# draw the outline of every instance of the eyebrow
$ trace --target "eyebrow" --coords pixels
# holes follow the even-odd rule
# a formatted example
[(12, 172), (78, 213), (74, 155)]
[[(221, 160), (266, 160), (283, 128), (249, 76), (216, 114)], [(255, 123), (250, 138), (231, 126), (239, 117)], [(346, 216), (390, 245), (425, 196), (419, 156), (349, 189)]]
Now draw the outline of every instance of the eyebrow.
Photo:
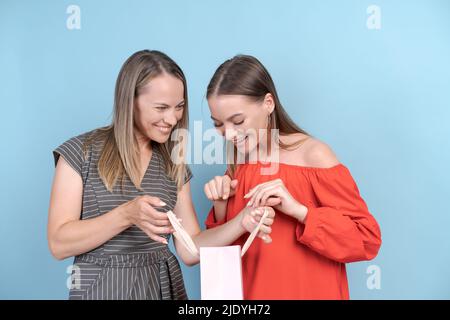
[[(240, 115), (243, 115), (243, 113), (237, 113), (233, 115), (228, 118), (227, 121), (230, 121), (234, 118)], [(212, 115), (211, 118), (211, 119), (215, 121), (220, 121), (216, 119), (215, 119)]]
[[(158, 102), (154, 102), (154, 104), (166, 107), (170, 107), (171, 106), (165, 103)], [(185, 103), (185, 100), (182, 100), (181, 102), (176, 105), (177, 106), (179, 106)]]

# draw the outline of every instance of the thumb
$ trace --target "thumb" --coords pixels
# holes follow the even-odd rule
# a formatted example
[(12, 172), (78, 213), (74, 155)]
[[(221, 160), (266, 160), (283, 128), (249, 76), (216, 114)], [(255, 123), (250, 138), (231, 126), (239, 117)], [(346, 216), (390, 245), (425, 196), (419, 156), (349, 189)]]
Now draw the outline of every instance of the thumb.
[(235, 179), (231, 181), (230, 185), (232, 189), (235, 189), (237, 187), (238, 181), (239, 180)]
[(266, 201), (265, 206), (267, 206), (272, 207), (280, 204), (281, 202), (281, 198), (277, 197), (269, 197)]
[(157, 197), (150, 196), (148, 195), (144, 195), (143, 197), (147, 203), (153, 206), (165, 206), (166, 204)]

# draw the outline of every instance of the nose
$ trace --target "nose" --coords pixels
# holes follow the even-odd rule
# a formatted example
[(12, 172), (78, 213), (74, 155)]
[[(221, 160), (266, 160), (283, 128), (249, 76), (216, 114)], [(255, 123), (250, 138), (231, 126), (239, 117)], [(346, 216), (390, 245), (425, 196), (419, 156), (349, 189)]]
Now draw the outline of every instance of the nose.
[(231, 128), (225, 128), (225, 133), (223, 133), (221, 134), (225, 136), (225, 139), (230, 141), (234, 139), (237, 135), (237, 131), (235, 129)]
[(168, 111), (164, 116), (164, 117), (163, 121), (168, 124), (172, 126), (175, 126), (178, 121), (176, 115), (175, 116), (175, 111), (171, 110), (172, 111)]

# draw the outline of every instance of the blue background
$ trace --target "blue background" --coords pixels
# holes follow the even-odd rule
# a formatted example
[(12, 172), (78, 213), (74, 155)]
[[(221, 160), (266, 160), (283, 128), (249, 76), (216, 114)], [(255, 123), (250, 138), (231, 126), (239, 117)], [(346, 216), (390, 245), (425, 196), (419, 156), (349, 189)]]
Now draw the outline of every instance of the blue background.
[[(449, 195), (450, 131), (450, 1), (363, 1), (264, 1), (260, 0), (132, 1), (1, 1), (0, 5), (0, 63), (1, 147), (0, 299), (67, 299), (66, 269), (72, 262), (72, 258), (60, 262), (53, 259), (47, 247), (46, 228), (50, 189), (54, 171), (52, 150), (70, 137), (109, 123), (111, 118), (114, 84), (121, 65), (132, 52), (146, 48), (164, 51), (182, 66), (188, 79), (191, 121), (203, 121), (203, 128), (212, 127), (204, 95), (206, 86), (216, 67), (226, 59), (238, 53), (254, 54), (266, 65), (274, 79), (284, 106), (299, 125), (332, 147), (342, 162), (349, 167), (369, 208), (380, 224), (384, 243), (376, 260), (348, 265), (350, 292), (353, 299), (450, 299), (450, 218), (447, 200)], [(193, 197), (199, 219), (202, 223), (210, 206), (202, 191), (203, 184), (214, 175), (222, 173), (225, 166), (193, 165)], [(182, 267), (190, 299), (199, 299), (199, 267)], [(367, 7), (373, 3), (381, 8), (381, 30), (371, 30), (366, 27)], [(67, 6), (77, 4), (81, 10), (81, 30), (70, 30), (66, 28)], [(381, 269), (381, 290), (368, 290), (366, 268), (374, 264)]]

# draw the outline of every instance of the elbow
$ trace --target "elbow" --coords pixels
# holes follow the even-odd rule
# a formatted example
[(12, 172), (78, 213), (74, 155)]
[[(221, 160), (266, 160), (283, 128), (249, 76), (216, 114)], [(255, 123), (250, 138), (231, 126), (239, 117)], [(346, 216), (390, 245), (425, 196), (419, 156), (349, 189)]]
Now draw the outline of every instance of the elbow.
[(49, 239), (48, 242), (48, 244), (50, 252), (55, 259), (59, 261), (61, 261), (69, 257), (64, 251), (62, 247), (57, 241), (53, 239)]
[(181, 257), (183, 262), (186, 266), (190, 267), (194, 266), (199, 263), (199, 258), (191, 255), (189, 254), (188, 256), (182, 257)]
[(59, 261), (64, 260), (65, 258), (61, 251), (56, 245), (49, 242), (49, 248), (50, 252), (55, 259)]
[(375, 228), (373, 232), (371, 241), (367, 241), (369, 242), (365, 245), (366, 256), (366, 260), (371, 260), (375, 258), (378, 254), (382, 244), (382, 240), (380, 228), (379, 227), (377, 223)]
[(367, 260), (369, 261), (372, 260), (378, 255), (382, 242), (381, 237), (380, 237), (369, 246), (368, 245), (366, 251), (367, 253), (366, 261)]
[(190, 267), (194, 266), (200, 262), (199, 256), (195, 256), (190, 253), (186, 250), (180, 251), (182, 250), (177, 250), (178, 257), (180, 258), (183, 263), (184, 264), (189, 267)]
[(351, 255), (343, 257), (338, 257), (336, 260), (339, 262), (348, 263), (364, 261), (370, 261), (374, 259), (378, 254), (381, 244), (381, 240), (379, 241), (374, 241), (373, 243), (367, 244), (359, 251), (362, 251), (358, 254)]

